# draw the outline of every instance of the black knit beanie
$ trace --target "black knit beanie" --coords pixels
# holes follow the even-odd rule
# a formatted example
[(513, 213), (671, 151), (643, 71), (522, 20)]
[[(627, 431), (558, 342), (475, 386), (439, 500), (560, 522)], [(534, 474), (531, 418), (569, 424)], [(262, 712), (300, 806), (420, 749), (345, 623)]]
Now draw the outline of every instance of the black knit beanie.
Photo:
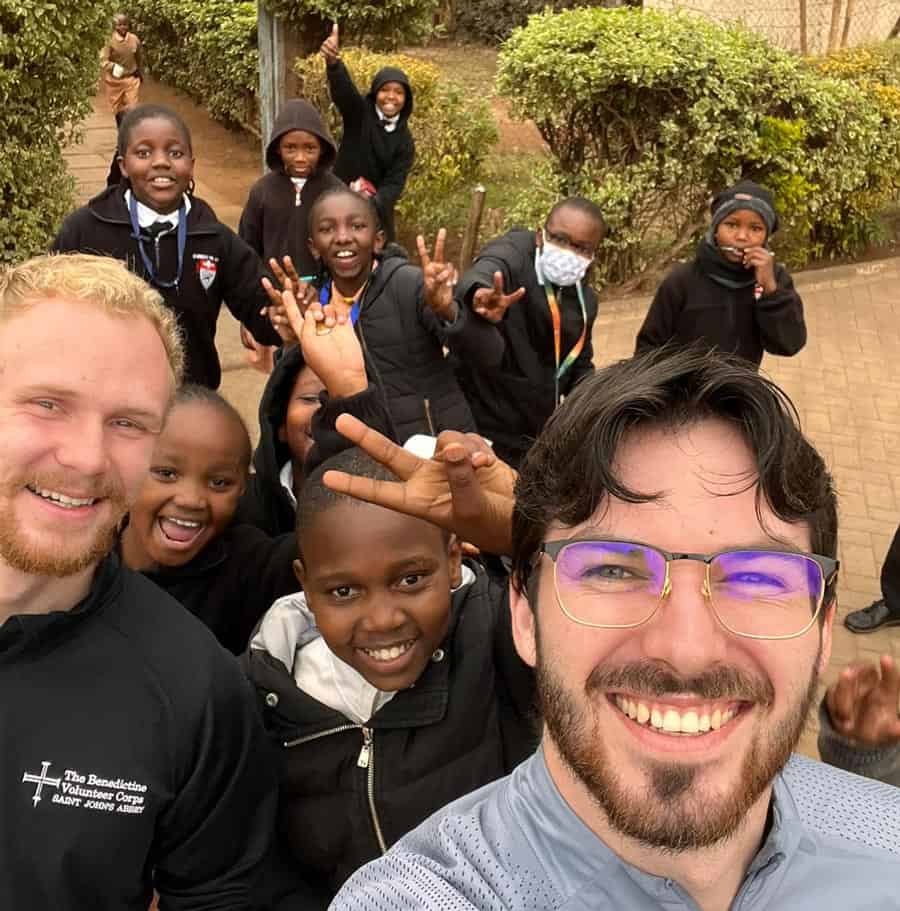
[(767, 236), (771, 236), (778, 228), (779, 222), (772, 193), (764, 187), (752, 181), (743, 180), (716, 195), (711, 205), (712, 219), (710, 237), (714, 236), (717, 228), (728, 215), (737, 210), (751, 210), (762, 218), (767, 228)]

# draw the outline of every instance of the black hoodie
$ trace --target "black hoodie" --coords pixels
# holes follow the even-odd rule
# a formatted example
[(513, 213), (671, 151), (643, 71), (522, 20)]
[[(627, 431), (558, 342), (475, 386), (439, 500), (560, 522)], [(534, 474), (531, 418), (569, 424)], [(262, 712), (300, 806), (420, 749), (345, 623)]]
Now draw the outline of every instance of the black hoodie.
[[(259, 256), (227, 226), (219, 222), (210, 206), (201, 199), (192, 196), (187, 221), (187, 234), (181, 279), (176, 288), (158, 288), (166, 304), (173, 310), (184, 333), (187, 357), (185, 380), (218, 389), (221, 378), (221, 369), (215, 345), (216, 324), (223, 301), (236, 319), (244, 324), (261, 344), (278, 345), (282, 341), (260, 309), (268, 307), (270, 302), (259, 281), (265, 273)], [(124, 196), (126, 184), (105, 190), (66, 218), (52, 246), (52, 252), (98, 253), (124, 261), (129, 270), (147, 279)], [(171, 230), (158, 237), (159, 275), (167, 281), (177, 273), (177, 231)], [(152, 262), (154, 241), (142, 230), (148, 254)]]
[[(402, 193), (415, 158), (415, 143), (407, 123), (413, 109), (413, 91), (405, 72), (393, 67), (385, 67), (375, 75), (368, 95), (364, 97), (358, 91), (349, 72), (341, 61), (326, 66), (331, 98), (342, 116), (344, 132), (334, 169), (335, 174), (349, 184), (361, 176), (371, 182), (377, 190), (375, 200), (388, 240), (394, 240), (395, 232), (393, 210)], [(406, 100), (396, 127), (391, 133), (385, 130), (376, 110), (375, 95), (386, 82), (398, 82), (406, 88)]]
[[(280, 479), (281, 469), (292, 457), (287, 443), (279, 439), (279, 430), (284, 423), (292, 391), (298, 375), (305, 365), (300, 346), (293, 346), (278, 360), (263, 393), (259, 406), (260, 440), (253, 457), (254, 473), (250, 475), (246, 490), (240, 501), (234, 522), (252, 525), (272, 536), (293, 534), (295, 522), (295, 508)], [(323, 461), (351, 444), (335, 430), (336, 417), (346, 412), (393, 439), (394, 433), (383, 398), (378, 390), (371, 386), (366, 391), (354, 396), (332, 399), (324, 392), (321, 396), (322, 406), (313, 418), (311, 430), (314, 444), (303, 463), (307, 474)], [(270, 598), (267, 609), (276, 598)]]
[[(309, 249), (308, 214), (317, 197), (327, 189), (344, 185), (331, 171), (337, 154), (334, 142), (318, 111), (305, 100), (295, 99), (286, 103), (276, 119), (266, 153), (266, 162), (271, 171), (255, 183), (251, 190), (239, 224), (238, 233), (267, 263), (272, 256), (280, 260), (288, 254), (301, 275), (314, 275), (319, 269)], [(292, 179), (286, 174), (278, 149), (279, 141), (287, 132), (301, 130), (318, 137), (322, 151), (318, 166), (304, 184), (298, 198)]]

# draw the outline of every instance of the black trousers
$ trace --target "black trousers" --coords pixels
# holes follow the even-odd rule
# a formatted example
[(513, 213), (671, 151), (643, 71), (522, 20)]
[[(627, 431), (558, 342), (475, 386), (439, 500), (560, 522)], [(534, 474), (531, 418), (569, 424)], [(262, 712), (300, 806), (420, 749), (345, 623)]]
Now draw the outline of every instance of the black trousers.
[(887, 553), (881, 572), (881, 588), (884, 599), (891, 613), (900, 615), (900, 527), (898, 527)]

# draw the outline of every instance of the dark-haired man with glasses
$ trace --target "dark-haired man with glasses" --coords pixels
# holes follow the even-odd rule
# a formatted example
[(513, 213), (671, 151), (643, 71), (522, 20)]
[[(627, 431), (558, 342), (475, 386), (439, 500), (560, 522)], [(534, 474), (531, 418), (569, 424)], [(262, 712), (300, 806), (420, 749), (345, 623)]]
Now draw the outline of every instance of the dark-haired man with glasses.
[[(793, 407), (778, 388), (730, 356), (690, 351), (654, 353), (616, 364), (585, 380), (552, 418), (523, 463), (509, 510), (501, 508), (503, 475), (484, 453), (404, 467), (402, 484), (362, 483), (341, 475), (326, 480), (337, 489), (423, 516), (497, 545), (511, 519), (512, 623), (518, 654), (536, 670), (544, 730), (541, 749), (508, 777), (447, 806), (347, 883), (332, 908), (579, 909), (671, 909), (798, 911), (815, 908), (898, 907), (900, 791), (792, 754), (816, 697), (818, 680), (829, 659), (838, 568), (836, 498), (825, 463), (800, 432)], [(356, 427), (341, 426), (375, 454), (390, 459), (393, 449)]]
[(491, 440), (500, 458), (515, 468), (558, 404), (593, 367), (592, 329), (597, 313), (597, 299), (586, 278), (606, 231), (600, 208), (583, 197), (572, 197), (555, 204), (541, 229), (535, 231), (515, 229), (488, 243), (458, 284), (455, 297), (459, 306), (466, 306), (487, 323), (493, 324), (493, 356), (485, 360), (486, 334), (479, 333), (479, 348), (470, 352), (451, 342), (458, 380), (471, 406), (479, 432)]

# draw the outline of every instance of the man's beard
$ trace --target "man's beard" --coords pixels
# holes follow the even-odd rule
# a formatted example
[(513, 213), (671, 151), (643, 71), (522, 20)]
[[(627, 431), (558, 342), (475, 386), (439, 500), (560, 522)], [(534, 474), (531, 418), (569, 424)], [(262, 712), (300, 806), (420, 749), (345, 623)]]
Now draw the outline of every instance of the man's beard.
[(110, 508), (110, 518), (107, 523), (96, 528), (91, 539), (74, 550), (67, 550), (65, 539), (58, 540), (55, 545), (29, 537), (15, 513), (12, 497), (21, 491), (26, 483), (45, 489), (64, 489), (68, 486), (65, 481), (44, 477), (6, 485), (0, 495), (0, 559), (13, 569), (31, 575), (62, 578), (76, 574), (96, 563), (110, 552), (114, 545), (118, 527), (127, 510), (127, 505), (122, 487), (110, 480), (96, 486), (83, 496), (107, 500)]
[(640, 790), (624, 785), (604, 746), (604, 735), (616, 739), (623, 734), (601, 729), (592, 709), (593, 701), (606, 698), (604, 691), (620, 689), (657, 696), (689, 692), (706, 699), (749, 700), (764, 709), (775, 701), (771, 682), (751, 679), (735, 669), (723, 668), (692, 678), (682, 678), (655, 663), (639, 663), (603, 671), (595, 670), (585, 683), (584, 698), (579, 701), (564, 687), (538, 648), (536, 675), (542, 717), (563, 760), (592, 796), (616, 831), (647, 846), (675, 853), (711, 846), (732, 836), (740, 828), (748, 813), (790, 757), (800, 737), (817, 692), (818, 658), (802, 698), (791, 708), (790, 712), (747, 752), (730, 792), (715, 795), (692, 790), (698, 776), (703, 774), (702, 764), (650, 759), (636, 769), (649, 778), (649, 787)]

